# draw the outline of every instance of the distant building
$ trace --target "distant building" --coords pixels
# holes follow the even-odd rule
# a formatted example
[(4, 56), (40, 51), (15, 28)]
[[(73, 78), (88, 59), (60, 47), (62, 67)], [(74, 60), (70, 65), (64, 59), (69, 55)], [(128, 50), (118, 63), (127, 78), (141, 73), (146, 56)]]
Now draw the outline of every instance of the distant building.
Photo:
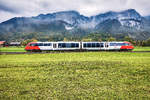
[(5, 41), (0, 41), (0, 46), (5, 46)]
[(9, 46), (21, 46), (21, 42), (10, 42)]

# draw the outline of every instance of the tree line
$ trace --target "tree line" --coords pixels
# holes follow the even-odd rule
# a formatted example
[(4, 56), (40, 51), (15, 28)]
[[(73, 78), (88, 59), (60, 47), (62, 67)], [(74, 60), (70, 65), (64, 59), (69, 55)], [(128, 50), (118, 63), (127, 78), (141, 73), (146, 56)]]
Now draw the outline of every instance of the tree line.
[[(23, 46), (27, 45), (30, 42), (43, 41), (41, 42), (48, 41), (83, 41), (87, 42), (91, 41), (89, 42), (96, 41), (127, 41), (132, 43), (133, 45), (138, 46), (150, 46), (150, 38), (146, 40), (137, 40), (130, 37), (126, 35), (119, 33), (121, 34), (116, 34), (100, 33), (95, 33), (83, 34), (85, 35), (77, 33), (76, 34), (72, 34), (68, 32), (60, 33), (45, 33), (41, 32), (37, 33), (32, 32), (34, 33), (17, 33), (12, 36), (8, 37), (9, 36), (5, 37), (8, 42), (13, 42), (11, 41), (15, 42), (18, 41), (16, 42), (21, 42)], [(0, 39), (0, 40), (4, 40), (2, 39)]]
[(72, 35), (69, 34), (65, 36), (61, 34), (59, 34), (51, 35), (39, 38), (36, 37), (28, 39), (22, 41), (22, 45), (26, 45), (30, 42), (43, 41), (43, 42), (46, 41), (50, 41), (48, 42), (53, 41), (82, 41), (86, 42), (99, 41), (99, 42), (104, 41), (126, 41), (130, 42), (135, 46), (150, 46), (150, 38), (146, 40), (136, 40), (128, 36), (125, 36), (121, 34), (114, 35), (108, 34), (104, 34), (92, 33), (85, 36), (81, 37), (80, 36)]

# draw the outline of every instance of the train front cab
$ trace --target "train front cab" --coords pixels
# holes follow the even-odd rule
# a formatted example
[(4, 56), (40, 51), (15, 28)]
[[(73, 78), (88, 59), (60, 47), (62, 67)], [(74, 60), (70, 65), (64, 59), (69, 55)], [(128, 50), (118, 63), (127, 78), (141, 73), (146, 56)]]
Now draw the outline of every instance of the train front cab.
[(109, 44), (108, 48), (111, 52), (111, 50), (116, 51), (132, 51), (134, 49), (133, 45), (129, 42), (109, 42)]
[(36, 51), (40, 51), (40, 49), (36, 42), (30, 42), (32, 43), (28, 43), (25, 48), (25, 50), (29, 52)]
[(25, 48), (26, 51), (38, 52), (50, 50), (53, 50), (53, 43), (51, 42), (32, 42), (28, 44)]
[(129, 42), (124, 42), (120, 49), (122, 51), (132, 51), (134, 48), (134, 46)]

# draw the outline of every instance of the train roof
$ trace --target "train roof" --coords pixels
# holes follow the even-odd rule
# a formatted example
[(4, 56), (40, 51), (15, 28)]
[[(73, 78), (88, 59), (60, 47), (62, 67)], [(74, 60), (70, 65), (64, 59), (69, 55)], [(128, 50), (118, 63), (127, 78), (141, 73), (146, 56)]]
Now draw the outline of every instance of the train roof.
[[(127, 41), (107, 41), (109, 42), (105, 41), (98, 42), (100, 41), (94, 41), (84, 42), (80, 41), (83, 43), (131, 43)], [(51, 42), (48, 41), (44, 42), (39, 41), (37, 42), (29, 42), (32, 43), (79, 43), (81, 42), (73, 41), (65, 41)]]

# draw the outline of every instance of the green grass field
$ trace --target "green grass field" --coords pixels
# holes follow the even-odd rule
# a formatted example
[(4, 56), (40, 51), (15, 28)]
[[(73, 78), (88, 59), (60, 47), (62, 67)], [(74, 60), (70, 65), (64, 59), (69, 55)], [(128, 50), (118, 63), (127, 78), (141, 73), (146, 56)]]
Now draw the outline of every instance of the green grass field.
[(150, 51), (150, 47), (135, 47), (136, 48), (132, 50), (134, 51)]
[(46, 99), (53, 100), (96, 100), (105, 99), (110, 100), (115, 99), (113, 100), (120, 99), (127, 100), (125, 99), (136, 100), (149, 100), (150, 98), (150, 53), (148, 52), (143, 53), (121, 52), (84, 52), (80, 53), (68, 53), (46, 54), (31, 54), (9, 55), (0, 55), (0, 100), (23, 100), (21, 99), (30, 100), (48, 100)]
[(0, 52), (26, 52), (24, 48), (25, 47), (0, 47)]

